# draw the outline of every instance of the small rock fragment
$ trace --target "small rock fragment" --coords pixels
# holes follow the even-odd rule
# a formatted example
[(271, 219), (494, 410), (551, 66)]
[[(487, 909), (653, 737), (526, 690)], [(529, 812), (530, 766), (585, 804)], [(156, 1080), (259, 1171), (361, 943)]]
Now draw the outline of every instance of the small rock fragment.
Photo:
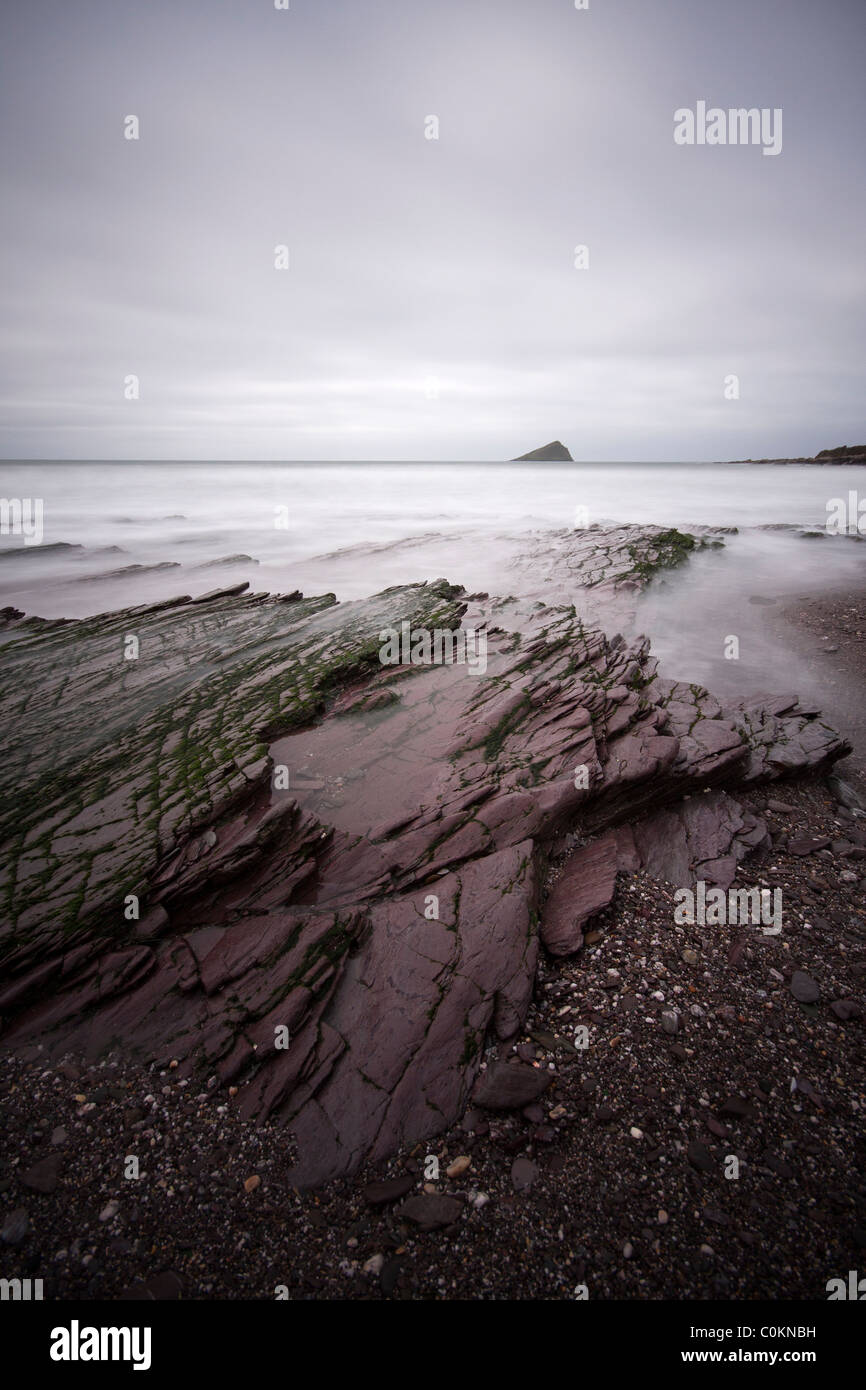
[(466, 1172), (471, 1166), (472, 1159), (466, 1155), (460, 1155), (446, 1168), (446, 1174), (449, 1179), (456, 1179)]
[(553, 1078), (551, 1073), (542, 1071), (522, 1063), (513, 1064), (498, 1060), (481, 1077), (476, 1089), (474, 1098), (477, 1104), (487, 1109), (502, 1110), (519, 1109), (537, 1099), (549, 1085)]
[(704, 1144), (698, 1141), (694, 1141), (689, 1144), (687, 1151), (687, 1157), (692, 1166), (705, 1173), (713, 1173), (715, 1166), (711, 1154)]
[(32, 1190), (44, 1194), (50, 1194), (55, 1190), (58, 1184), (61, 1159), (60, 1154), (52, 1154), (40, 1160), (21, 1174), (20, 1179), (23, 1185)]
[(527, 1191), (532, 1187), (538, 1175), (538, 1167), (534, 1162), (524, 1157), (518, 1157), (513, 1161), (511, 1171), (511, 1178), (513, 1186), (516, 1191)]
[(811, 838), (805, 837), (796, 837), (788, 840), (787, 849), (789, 853), (802, 857), (816, 852), (830, 845), (831, 841), (828, 837)]
[(464, 1209), (463, 1203), (455, 1197), (444, 1195), (435, 1195), (419, 1194), (408, 1199), (399, 1210), (399, 1214), (426, 1231), (430, 1231), (453, 1224), (460, 1219)]
[(372, 1206), (386, 1205), (400, 1199), (410, 1191), (414, 1185), (414, 1181), (410, 1174), (405, 1174), (369, 1184), (364, 1188), (364, 1199)]
[(813, 1003), (818, 1001), (820, 997), (820, 989), (814, 980), (806, 973), (802, 971), (795, 971), (791, 978), (789, 988), (795, 999), (802, 1003)]
[(834, 1000), (829, 1007), (836, 1017), (845, 1022), (859, 1017), (861, 1013), (860, 1007), (854, 1000), (848, 999)]
[(23, 1240), (29, 1228), (29, 1218), (26, 1208), (18, 1207), (6, 1216), (0, 1229), (0, 1240), (9, 1245), (18, 1245)]

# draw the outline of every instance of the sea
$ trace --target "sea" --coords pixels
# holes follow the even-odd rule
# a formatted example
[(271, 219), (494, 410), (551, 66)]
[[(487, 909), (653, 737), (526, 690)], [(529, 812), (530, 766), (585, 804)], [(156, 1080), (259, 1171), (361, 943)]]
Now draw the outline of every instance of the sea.
[[(695, 553), (683, 567), (652, 584), (637, 604), (634, 625), (649, 636), (665, 672), (726, 694), (801, 688), (811, 697), (833, 683), (807, 645), (780, 635), (773, 611), (795, 600), (860, 589), (866, 565), (866, 468), (843, 466), (676, 463), (484, 463), (70, 462), (6, 462), (0, 469), (2, 503), (19, 501), (34, 522), (39, 501), (40, 543), (16, 531), (14, 506), (0, 516), (0, 605), (47, 618), (76, 618), (249, 581), (251, 591), (329, 593), (346, 602), (394, 585), (444, 577), (468, 590), (568, 603), (572, 578), (554, 566), (526, 564), (526, 553), (544, 551), (545, 537), (569, 528), (622, 523), (724, 528), (724, 546)], [(737, 664), (724, 655), (724, 640), (738, 636)], [(843, 704), (863, 695), (849, 690), (838, 696)]]

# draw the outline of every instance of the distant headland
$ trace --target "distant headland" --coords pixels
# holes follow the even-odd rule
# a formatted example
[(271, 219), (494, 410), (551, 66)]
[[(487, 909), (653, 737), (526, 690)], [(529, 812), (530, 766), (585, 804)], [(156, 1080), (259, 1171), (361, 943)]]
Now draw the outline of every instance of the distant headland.
[(813, 457), (779, 458), (747, 459), (736, 460), (731, 462), (771, 465), (796, 464), (823, 465), (823, 466), (844, 464), (855, 465), (866, 465), (866, 444), (851, 446), (845, 445), (830, 449), (824, 449)]

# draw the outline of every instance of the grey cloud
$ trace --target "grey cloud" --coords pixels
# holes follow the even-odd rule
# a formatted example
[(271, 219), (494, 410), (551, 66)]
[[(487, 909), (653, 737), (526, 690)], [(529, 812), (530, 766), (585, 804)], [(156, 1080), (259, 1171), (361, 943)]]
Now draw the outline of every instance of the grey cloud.
[[(294, 0), (287, 14), (263, 4), (93, 0), (71, 7), (54, 0), (5, 19), (1, 230), (6, 266), (0, 342), (0, 451), (6, 456), (503, 458), (548, 437), (564, 437), (577, 457), (680, 458), (809, 451), (862, 433), (864, 315), (861, 55), (866, 15), (860, 3), (732, 0), (727, 6), (594, 0), (585, 14), (562, 0), (370, 0)], [(753, 148), (677, 148), (672, 139), (674, 110), (696, 102), (784, 108), (784, 152), (771, 160)], [(741, 375), (741, 400), (722, 399), (725, 373)], [(141, 117), (141, 141), (122, 140), (125, 114)], [(141, 401), (122, 400), (126, 374), (141, 376)], [(290, 245), (291, 270), (273, 270), (273, 246)], [(590, 270), (572, 268), (575, 244), (590, 245)], [(440, 140), (424, 140), (426, 115), (441, 118)], [(438, 399), (427, 399), (428, 378), (439, 379)]]

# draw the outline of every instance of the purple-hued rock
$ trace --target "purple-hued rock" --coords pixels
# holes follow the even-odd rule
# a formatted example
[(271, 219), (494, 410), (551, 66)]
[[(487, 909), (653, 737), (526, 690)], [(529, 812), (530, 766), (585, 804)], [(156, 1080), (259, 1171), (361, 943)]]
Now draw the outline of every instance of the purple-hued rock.
[(501, 1060), (493, 1063), (481, 1077), (473, 1095), (474, 1102), (485, 1108), (495, 1110), (508, 1110), (519, 1109), (536, 1100), (549, 1086), (553, 1078), (552, 1073), (519, 1063), (512, 1063)]
[(424, 1231), (430, 1231), (455, 1224), (460, 1220), (465, 1209), (463, 1202), (456, 1198), (443, 1194), (419, 1194), (408, 1199), (399, 1210), (398, 1215), (410, 1221)]
[(372, 1206), (382, 1206), (395, 1202), (408, 1194), (414, 1185), (414, 1180), (410, 1174), (402, 1174), (391, 1178), (368, 1184), (364, 1189), (365, 1200)]
[(516, 1192), (527, 1191), (534, 1185), (539, 1172), (538, 1166), (530, 1160), (524, 1157), (518, 1157), (513, 1161), (511, 1171), (511, 1181)]
[[(283, 1120), (298, 1143), (292, 1182), (305, 1187), (386, 1159), (401, 1146), (427, 1140), (460, 1118), (468, 1105), (518, 1110), (535, 1103), (553, 1076), (524, 1062), (495, 1062), (478, 1078), (485, 1047), (517, 1036), (531, 1004), (541, 937), (557, 956), (579, 948), (585, 923), (612, 899), (616, 874), (645, 868), (672, 882), (729, 884), (741, 858), (766, 846), (766, 828), (727, 793), (793, 770), (822, 771), (849, 750), (843, 740), (791, 697), (724, 706), (700, 686), (660, 680), (645, 637), (629, 642), (581, 622), (572, 608), (526, 608), (489, 631), (487, 672), (383, 665), (379, 653), (384, 628), (455, 632), (467, 608), (463, 592), (443, 581), (397, 587), (357, 603), (248, 594), (244, 585), (65, 623), (15, 617), (4, 646), (5, 688), (0, 713), (14, 737), (0, 766), (0, 833), (8, 862), (7, 917), (0, 929), (0, 1007), (5, 1045), (97, 1057), (122, 1038), (131, 1055), (235, 1087), (240, 1115)], [(557, 532), (524, 558), (531, 567), (557, 566), (575, 586), (609, 598), (642, 587), (653, 570), (681, 560), (695, 542), (659, 527)], [(550, 847), (582, 842), (542, 902)], [(123, 643), (130, 632), (140, 641), (137, 661), (125, 661)], [(278, 788), (273, 771), (291, 765), (289, 789)]]
[(789, 987), (791, 992), (795, 999), (804, 1004), (815, 1003), (820, 999), (820, 989), (816, 982), (806, 973), (802, 971), (796, 971), (792, 974)]
[(578, 950), (583, 944), (583, 928), (592, 917), (609, 905), (614, 895), (617, 867), (616, 836), (609, 834), (574, 852), (549, 893), (541, 915), (540, 932), (544, 947), (554, 956), (566, 956)]

